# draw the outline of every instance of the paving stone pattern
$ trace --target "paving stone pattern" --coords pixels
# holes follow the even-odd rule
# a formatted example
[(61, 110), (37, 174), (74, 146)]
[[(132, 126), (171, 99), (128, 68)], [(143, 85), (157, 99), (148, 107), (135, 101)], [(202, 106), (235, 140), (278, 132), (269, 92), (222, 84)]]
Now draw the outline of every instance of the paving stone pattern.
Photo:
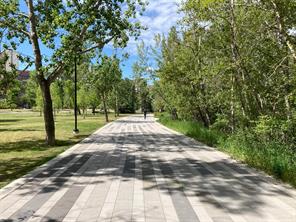
[(278, 182), (262, 173), (238, 163), (225, 154), (173, 131), (157, 123), (151, 114), (145, 121), (140, 114), (120, 119), (107, 125), (83, 141), (40, 168), (0, 190), (0, 222), (56, 222), (60, 221), (69, 222), (79, 221), (84, 222), (106, 221), (111, 222), (124, 221), (143, 222), (285, 222), (296, 222), (296, 191), (288, 186)]

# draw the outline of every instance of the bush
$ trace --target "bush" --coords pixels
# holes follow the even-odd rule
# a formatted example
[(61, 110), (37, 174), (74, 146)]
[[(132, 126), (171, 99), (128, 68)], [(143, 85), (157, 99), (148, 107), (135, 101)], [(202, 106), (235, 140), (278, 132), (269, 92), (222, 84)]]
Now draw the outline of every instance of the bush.
[(217, 118), (214, 124), (212, 124), (210, 128), (214, 130), (219, 131), (226, 133), (230, 133), (231, 131), (229, 120), (226, 116), (222, 115), (217, 115)]
[(242, 161), (249, 165), (257, 168), (263, 170), (269, 174), (273, 175), (278, 178), (290, 183), (296, 187), (296, 154), (293, 150), (277, 141), (271, 141), (267, 142), (258, 140), (258, 137), (250, 130), (248, 131), (244, 130), (237, 133), (228, 137), (227, 139), (220, 143), (218, 147), (219, 149), (228, 153), (233, 157)]
[(5, 99), (0, 99), (0, 109), (8, 109), (9, 107)]

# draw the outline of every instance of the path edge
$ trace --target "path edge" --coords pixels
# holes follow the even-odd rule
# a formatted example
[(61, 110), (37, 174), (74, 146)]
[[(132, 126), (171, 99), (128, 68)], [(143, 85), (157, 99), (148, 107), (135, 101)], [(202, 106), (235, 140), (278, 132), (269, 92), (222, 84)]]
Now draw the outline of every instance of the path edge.
[(235, 159), (232, 157), (227, 153), (221, 151), (214, 147), (209, 146), (195, 139), (185, 135), (182, 133), (176, 131), (162, 124), (156, 120), (155, 119), (155, 123), (161, 127), (169, 131), (174, 134), (184, 137), (187, 140), (196, 144), (201, 145), (201, 147), (213, 150), (227, 156), (231, 162), (238, 165), (238, 166), (243, 168), (249, 172), (250, 174), (254, 174), (259, 176), (266, 182), (271, 184), (277, 188), (286, 192), (288, 192), (294, 196), (296, 199), (296, 190), (293, 186), (278, 179), (274, 177), (259, 169), (257, 169), (247, 164)]
[(19, 178), (14, 180), (5, 186), (0, 189), (0, 200), (4, 198), (12, 192), (14, 191), (25, 184), (29, 178), (33, 178), (34, 177), (41, 172), (46, 169), (53, 165), (57, 162), (62, 158), (66, 156), (70, 153), (77, 149), (84, 143), (88, 141), (94, 135), (98, 133), (104, 129), (108, 126), (123, 118), (120, 118), (116, 120), (108, 123), (101, 127), (85, 138), (79, 142), (65, 150), (65, 151), (57, 155), (57, 156), (43, 164), (39, 166), (36, 166), (35, 168)]

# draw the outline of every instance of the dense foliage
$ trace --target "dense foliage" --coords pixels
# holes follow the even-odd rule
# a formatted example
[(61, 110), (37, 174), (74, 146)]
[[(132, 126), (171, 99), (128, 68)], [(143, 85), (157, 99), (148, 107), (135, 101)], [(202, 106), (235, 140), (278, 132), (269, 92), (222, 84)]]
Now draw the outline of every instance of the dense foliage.
[[(155, 57), (158, 64), (154, 87), (155, 97), (155, 109), (168, 111), (175, 120), (177, 118), (191, 122), (185, 126), (191, 128), (194, 121), (199, 128), (198, 122), (208, 129), (224, 134), (228, 139), (221, 143), (215, 143), (225, 150), (252, 164), (275, 174), (295, 184), (295, 175), (288, 175), (289, 166), (295, 164), (296, 124), (296, 57), (295, 53), (296, 45), (296, 2), (292, 0), (281, 1), (277, 0), (254, 1), (236, 0), (186, 0), (182, 6), (184, 17), (176, 27), (172, 27), (168, 37), (162, 37), (153, 49), (161, 54)], [(213, 143), (205, 137), (204, 142)]]
[(263, 139), (275, 139), (284, 143), (292, 144), (295, 140), (294, 132), (295, 126), (295, 79), (295, 49), (296, 38), (294, 34), (295, 14), (296, 2), (287, 0), (287, 5), (275, 0), (265, 1), (197, 1), (189, 0), (183, 6), (184, 18), (178, 28), (172, 27), (168, 37), (162, 39), (161, 48), (162, 59), (159, 61), (158, 80), (156, 87), (165, 95), (165, 103), (157, 103), (170, 109), (174, 107), (181, 118), (192, 119), (201, 122), (204, 126), (217, 128), (227, 133), (250, 127)]

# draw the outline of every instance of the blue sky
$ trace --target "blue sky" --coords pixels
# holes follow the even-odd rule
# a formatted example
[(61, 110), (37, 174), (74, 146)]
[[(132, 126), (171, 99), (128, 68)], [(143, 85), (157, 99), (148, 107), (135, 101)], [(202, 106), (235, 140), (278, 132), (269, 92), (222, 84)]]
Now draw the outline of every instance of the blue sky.
[[(178, 13), (178, 5), (182, 0), (148, 0), (149, 4), (146, 9), (146, 10), (142, 16), (138, 17), (142, 25), (143, 25), (149, 29), (142, 31), (141, 38), (137, 41), (131, 39), (124, 51), (130, 54), (129, 59), (123, 62), (122, 68), (124, 77), (132, 77), (132, 65), (137, 59), (136, 45), (142, 40), (148, 45), (153, 43), (154, 35), (159, 33), (162, 34), (167, 34), (171, 26), (175, 25), (180, 16)], [(32, 55), (32, 47), (28, 44), (23, 44), (18, 48), (18, 52), (27, 55)], [(112, 50), (110, 46), (106, 46), (104, 50), (105, 54), (111, 54)], [(50, 54), (49, 50), (42, 46), (42, 54)], [(24, 66), (22, 64), (20, 68)]]
[(181, 2), (181, 0), (149, 0), (149, 4), (143, 16), (139, 17), (140, 23), (149, 29), (142, 31), (142, 33), (139, 41), (135, 41), (131, 39), (126, 49), (125, 50), (130, 54), (130, 58), (125, 62), (125, 66), (122, 68), (124, 75), (128, 77), (132, 75), (132, 65), (137, 59), (136, 45), (142, 40), (148, 45), (153, 44), (153, 40), (155, 35), (159, 33), (162, 34), (167, 34), (171, 26), (175, 25), (178, 20), (179, 20), (181, 16), (178, 12), (178, 6)]

